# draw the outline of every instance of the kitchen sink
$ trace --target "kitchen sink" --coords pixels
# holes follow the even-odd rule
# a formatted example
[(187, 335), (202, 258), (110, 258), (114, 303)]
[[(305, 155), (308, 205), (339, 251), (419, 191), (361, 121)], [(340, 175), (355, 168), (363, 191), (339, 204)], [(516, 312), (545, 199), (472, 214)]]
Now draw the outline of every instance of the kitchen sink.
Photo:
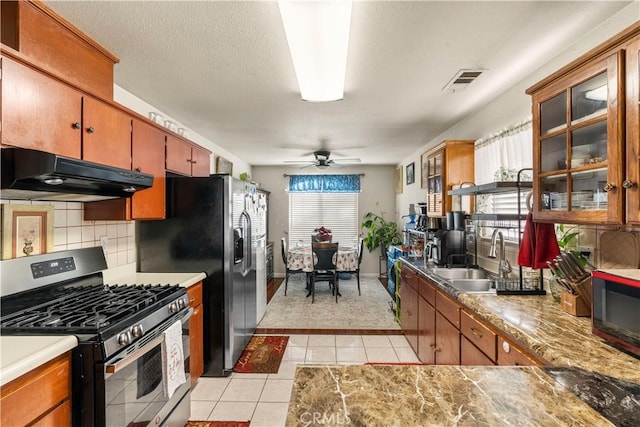
[(490, 276), (485, 271), (480, 269), (466, 268), (435, 268), (431, 271), (438, 276), (443, 279), (486, 279)]
[(448, 281), (451, 285), (457, 289), (462, 292), (494, 292), (494, 289), (492, 289), (492, 280), (487, 278), (482, 279), (449, 279)]

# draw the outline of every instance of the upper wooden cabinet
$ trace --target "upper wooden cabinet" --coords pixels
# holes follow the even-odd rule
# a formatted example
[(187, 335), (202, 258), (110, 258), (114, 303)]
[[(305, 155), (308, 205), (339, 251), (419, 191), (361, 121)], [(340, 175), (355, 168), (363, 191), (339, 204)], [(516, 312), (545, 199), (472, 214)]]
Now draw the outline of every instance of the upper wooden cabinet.
[(0, 2), (1, 34), (1, 43), (19, 52), (32, 62), (61, 78), (94, 94), (109, 100), (113, 100), (113, 72), (114, 64), (119, 62), (118, 58), (98, 44), (40, 1), (18, 1), (4, 0)]
[(534, 220), (565, 223), (608, 224), (640, 223), (638, 187), (639, 139), (638, 111), (639, 89), (638, 57), (640, 34), (640, 23), (627, 29), (527, 90), (532, 97), (533, 133)]
[(167, 135), (166, 144), (166, 170), (186, 176), (210, 176), (210, 152), (202, 148), (189, 143), (172, 135)]
[(81, 158), (82, 152), (81, 142), (82, 134), (82, 93), (33, 69), (2, 56), (2, 144), (39, 150), (74, 158)]
[(447, 211), (452, 210), (452, 199), (447, 193), (454, 185), (474, 181), (474, 140), (447, 140), (427, 153), (427, 216), (432, 217), (443, 217)]
[(133, 118), (131, 140), (132, 164), (131, 169), (137, 171), (154, 175), (153, 187), (136, 192), (131, 198), (123, 198), (85, 203), (84, 216), (85, 220), (126, 220), (165, 219), (165, 194), (166, 184), (164, 158), (165, 132), (141, 120)]
[(125, 169), (131, 169), (131, 125), (132, 117), (124, 112), (108, 104), (89, 96), (83, 96), (83, 126), (82, 149), (82, 158), (89, 161), (107, 164)]

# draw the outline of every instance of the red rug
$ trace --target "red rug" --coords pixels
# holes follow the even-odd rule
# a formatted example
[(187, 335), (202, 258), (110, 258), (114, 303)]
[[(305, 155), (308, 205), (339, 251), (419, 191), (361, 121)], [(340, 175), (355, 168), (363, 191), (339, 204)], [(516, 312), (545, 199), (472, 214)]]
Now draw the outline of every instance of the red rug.
[(386, 362), (367, 362), (363, 365), (378, 366), (383, 366), (387, 365), (396, 366), (408, 366), (419, 365), (423, 365), (422, 363), (416, 362)]
[(250, 421), (242, 421), (238, 422), (232, 421), (188, 421), (185, 427), (247, 427), (250, 425)]
[(253, 336), (234, 367), (234, 372), (245, 373), (277, 373), (288, 342), (288, 336)]
[(238, 422), (232, 421), (188, 421), (185, 427), (247, 427), (250, 425), (250, 421), (242, 421)]

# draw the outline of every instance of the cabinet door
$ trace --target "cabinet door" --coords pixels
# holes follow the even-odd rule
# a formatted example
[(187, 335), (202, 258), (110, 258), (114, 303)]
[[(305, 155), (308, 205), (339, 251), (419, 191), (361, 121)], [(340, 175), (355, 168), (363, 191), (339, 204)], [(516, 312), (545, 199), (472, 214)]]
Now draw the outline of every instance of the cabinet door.
[(134, 119), (132, 130), (132, 169), (154, 175), (153, 187), (135, 193), (131, 201), (131, 219), (164, 219), (165, 215), (165, 133), (150, 124)]
[(571, 223), (621, 223), (623, 219), (622, 179), (623, 175), (623, 120), (624, 94), (619, 73), (623, 68), (622, 53), (618, 52), (582, 68), (534, 94), (533, 122), (534, 158), (534, 219), (538, 220)]
[(203, 340), (203, 322), (202, 289), (202, 281), (187, 288), (187, 295), (189, 299), (189, 305), (195, 310), (190, 320), (189, 327), (190, 355), (190, 372), (193, 386), (204, 371)]
[(81, 158), (81, 134), (82, 97), (81, 93), (64, 84), (10, 59), (2, 56), (2, 144), (39, 150), (74, 158)]
[(623, 182), (623, 186), (626, 199), (626, 222), (632, 224), (640, 224), (640, 39), (630, 45), (627, 50), (626, 63), (626, 87), (627, 105), (626, 128), (626, 157), (627, 161), (625, 178)]
[(461, 339), (461, 365), (470, 366), (492, 366), (496, 364), (490, 359), (481, 351), (470, 342), (466, 337), (462, 336)]
[(402, 281), (400, 291), (402, 307), (401, 320), (401, 327), (408, 341), (415, 352), (418, 353), (418, 315), (419, 311), (418, 302), (418, 293), (410, 286), (406, 282)]
[(417, 353), (418, 357), (422, 363), (431, 365), (435, 364), (435, 348), (436, 344), (435, 339), (435, 308), (420, 296), (418, 302), (418, 308), (419, 312), (418, 321), (418, 349)]
[(131, 170), (131, 116), (112, 106), (89, 96), (83, 96), (83, 128), (82, 155), (84, 160), (111, 165), (116, 167)]
[(511, 343), (502, 337), (498, 337), (497, 359), (498, 365), (503, 366), (542, 366), (543, 363), (533, 359)]
[(444, 157), (445, 153), (443, 149), (428, 156), (427, 163), (427, 182), (427, 215), (430, 217), (440, 217), (444, 215), (444, 212), (442, 204), (443, 197), (442, 193), (443, 191), (444, 163)]
[(192, 171), (191, 169), (192, 176), (206, 177), (210, 175), (210, 154), (208, 151), (194, 147), (192, 147)]
[(435, 320), (436, 347), (435, 348), (435, 363), (439, 365), (460, 365), (460, 331), (444, 317), (440, 312), (436, 311)]
[(191, 146), (183, 141), (171, 135), (167, 135), (166, 140), (166, 153), (165, 166), (167, 170), (187, 176), (191, 176), (191, 160), (192, 153)]

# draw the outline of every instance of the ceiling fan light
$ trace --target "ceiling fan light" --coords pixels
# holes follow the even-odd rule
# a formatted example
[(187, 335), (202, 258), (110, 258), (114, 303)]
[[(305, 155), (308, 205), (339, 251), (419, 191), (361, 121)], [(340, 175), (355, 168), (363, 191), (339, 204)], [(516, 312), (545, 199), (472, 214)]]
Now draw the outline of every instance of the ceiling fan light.
[(352, 4), (351, 0), (319, 1), (305, 1), (279, 0), (278, 4), (295, 70), (302, 99), (307, 101), (316, 102), (343, 100), (350, 26)]

